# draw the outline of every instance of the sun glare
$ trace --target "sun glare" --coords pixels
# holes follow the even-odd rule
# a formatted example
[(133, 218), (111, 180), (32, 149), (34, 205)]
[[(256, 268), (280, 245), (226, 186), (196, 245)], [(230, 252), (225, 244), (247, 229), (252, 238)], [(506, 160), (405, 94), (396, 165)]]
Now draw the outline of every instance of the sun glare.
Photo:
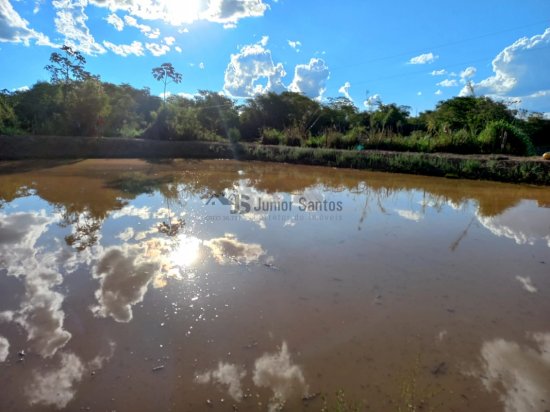
[(170, 260), (172, 263), (174, 265), (181, 268), (187, 268), (189, 267), (198, 260), (200, 253), (200, 240), (194, 237), (183, 237), (178, 240), (177, 246), (174, 249), (170, 254)]
[(199, 19), (200, 15), (204, 8), (203, 5), (205, 0), (166, 0), (164, 1), (167, 18), (171, 23), (176, 25), (184, 23), (191, 23)]

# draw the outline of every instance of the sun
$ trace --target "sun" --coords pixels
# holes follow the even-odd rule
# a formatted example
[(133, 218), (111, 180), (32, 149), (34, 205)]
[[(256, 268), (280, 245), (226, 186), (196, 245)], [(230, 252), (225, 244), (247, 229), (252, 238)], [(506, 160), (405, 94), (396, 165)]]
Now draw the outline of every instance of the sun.
[(208, 2), (205, 0), (164, 0), (164, 7), (166, 15), (166, 19), (176, 26), (183, 23), (191, 23), (200, 19), (200, 15), (206, 10), (205, 4)]
[(198, 259), (200, 255), (200, 245), (201, 243), (199, 239), (194, 237), (185, 237), (183, 236), (178, 239), (177, 244), (170, 254), (169, 258), (172, 264), (180, 268), (188, 268), (194, 264)]

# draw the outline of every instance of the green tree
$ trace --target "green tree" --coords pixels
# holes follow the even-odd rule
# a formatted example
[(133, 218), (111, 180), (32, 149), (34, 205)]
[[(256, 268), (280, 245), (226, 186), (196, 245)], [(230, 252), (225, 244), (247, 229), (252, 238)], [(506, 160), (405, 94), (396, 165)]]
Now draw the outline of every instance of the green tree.
[(93, 76), (84, 68), (86, 60), (80, 52), (71, 48), (70, 46), (65, 45), (61, 47), (62, 53), (53, 52), (50, 56), (50, 64), (46, 65), (45, 69), (50, 72), (51, 78), (51, 82), (55, 84), (63, 84), (64, 88), (63, 91), (65, 99), (71, 83), (88, 79)]
[(195, 97), (195, 106), (198, 111), (198, 119), (202, 126), (217, 135), (228, 138), (230, 130), (239, 126), (239, 118), (237, 110), (233, 101), (227, 97), (215, 92), (200, 90), (199, 95)]
[(163, 96), (164, 108), (166, 105), (166, 92), (167, 84), (171, 82), (178, 83), (182, 82), (182, 74), (175, 71), (175, 69), (171, 63), (164, 63), (159, 67), (153, 68), (152, 71), (153, 77), (158, 81), (162, 81), (164, 85), (164, 91)]
[(14, 130), (17, 123), (17, 119), (13, 108), (11, 104), (9, 99), (10, 95), (7, 90), (0, 91), (0, 134), (11, 134)]

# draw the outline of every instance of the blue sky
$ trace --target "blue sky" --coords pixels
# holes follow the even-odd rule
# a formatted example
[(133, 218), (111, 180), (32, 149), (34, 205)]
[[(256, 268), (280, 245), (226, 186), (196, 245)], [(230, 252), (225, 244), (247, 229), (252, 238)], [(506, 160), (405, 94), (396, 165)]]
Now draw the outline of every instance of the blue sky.
[(87, 69), (109, 82), (130, 84), (139, 88), (146, 86), (155, 94), (161, 94), (161, 85), (152, 78), (151, 68), (170, 61), (183, 76), (183, 83), (169, 86), (170, 93), (194, 94), (201, 89), (219, 91), (236, 98), (244, 98), (268, 91), (293, 90), (324, 101), (327, 97), (349, 96), (360, 109), (370, 108), (376, 100), (411, 106), (413, 114), (431, 108), (440, 100), (471, 92), (465, 85), (470, 82), (476, 95), (486, 95), (509, 101), (513, 106), (550, 114), (550, 1), (546, 0), (406, 1), (341, 0), (337, 2), (304, 0), (101, 0), (0, 0), (0, 89), (12, 90), (31, 85), (38, 80), (48, 80), (48, 74), (43, 68), (57, 46), (67, 44), (81, 51), (88, 60)]

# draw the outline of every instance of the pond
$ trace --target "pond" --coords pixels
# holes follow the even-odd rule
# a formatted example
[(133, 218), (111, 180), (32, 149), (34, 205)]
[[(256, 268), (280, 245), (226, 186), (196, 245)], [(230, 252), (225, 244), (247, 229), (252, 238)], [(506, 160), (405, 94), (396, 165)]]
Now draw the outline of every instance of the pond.
[(346, 405), (365, 410), (543, 411), (550, 409), (550, 192), (548, 188), (290, 165), (231, 161), (189, 161), (90, 160), (74, 162), (3, 162), (0, 169), (0, 411), (82, 410), (103, 411), (287, 410), (330, 411)]

